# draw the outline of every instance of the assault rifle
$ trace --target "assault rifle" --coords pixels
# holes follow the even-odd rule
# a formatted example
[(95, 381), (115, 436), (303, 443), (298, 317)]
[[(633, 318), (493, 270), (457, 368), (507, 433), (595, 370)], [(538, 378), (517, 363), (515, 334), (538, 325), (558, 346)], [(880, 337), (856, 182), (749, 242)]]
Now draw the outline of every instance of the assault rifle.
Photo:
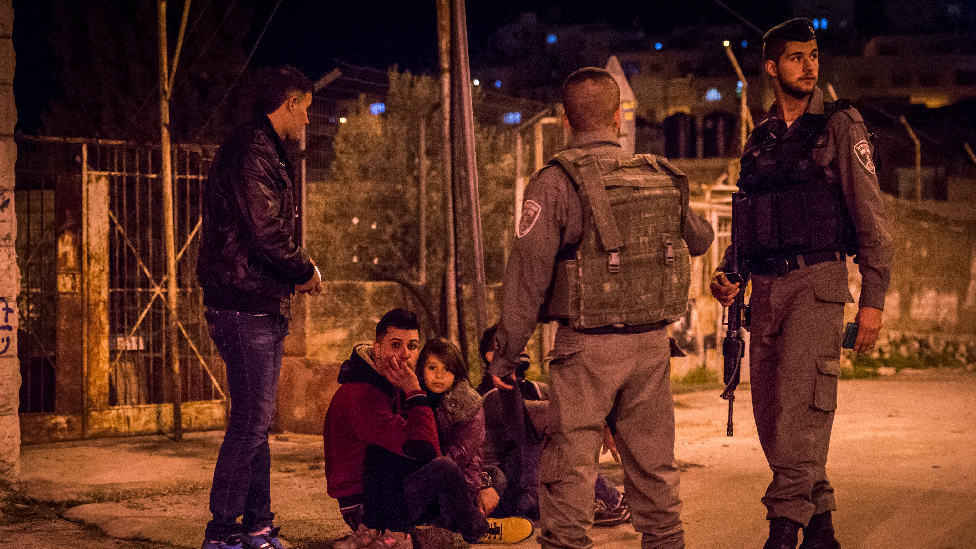
[(727, 436), (733, 436), (733, 404), (735, 399), (734, 392), (740, 382), (741, 364), (745, 349), (745, 345), (741, 331), (749, 326), (743, 320), (748, 314), (744, 300), (745, 288), (748, 278), (739, 250), (741, 234), (737, 227), (741, 219), (740, 203), (743, 198), (740, 193), (732, 193), (732, 216), (729, 260), (725, 274), (731, 284), (739, 283), (739, 291), (728, 308), (726, 321), (727, 329), (722, 347), (724, 362), (723, 376), (725, 387), (721, 397), (729, 401), (727, 432)]

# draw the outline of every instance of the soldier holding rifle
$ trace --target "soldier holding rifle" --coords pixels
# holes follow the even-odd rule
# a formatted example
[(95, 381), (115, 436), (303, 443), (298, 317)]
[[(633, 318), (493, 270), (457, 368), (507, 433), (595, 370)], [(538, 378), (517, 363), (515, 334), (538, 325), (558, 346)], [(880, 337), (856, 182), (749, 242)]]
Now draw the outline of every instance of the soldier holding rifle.
[[(837, 396), (845, 303), (854, 303), (848, 285), (847, 256), (854, 256), (862, 278), (856, 321), (860, 329), (851, 347), (859, 354), (873, 349), (881, 326), (885, 294), (889, 284), (892, 246), (872, 156), (871, 138), (858, 111), (843, 100), (827, 104), (816, 84), (818, 73), (817, 41), (810, 20), (800, 18), (776, 26), (764, 35), (764, 69), (773, 81), (776, 101), (748, 140), (741, 162), (740, 195), (732, 223), (738, 229), (736, 248), (728, 251), (711, 284), (711, 292), (723, 305), (730, 306), (750, 276), (753, 285), (751, 304), (750, 379), (757, 432), (774, 477), (763, 498), (771, 533), (763, 549), (795, 549), (803, 528), (802, 549), (839, 549), (830, 514), (837, 508), (825, 468)], [(739, 283), (731, 283), (725, 273), (733, 270), (744, 276)], [(744, 273), (731, 261), (734, 250)]]

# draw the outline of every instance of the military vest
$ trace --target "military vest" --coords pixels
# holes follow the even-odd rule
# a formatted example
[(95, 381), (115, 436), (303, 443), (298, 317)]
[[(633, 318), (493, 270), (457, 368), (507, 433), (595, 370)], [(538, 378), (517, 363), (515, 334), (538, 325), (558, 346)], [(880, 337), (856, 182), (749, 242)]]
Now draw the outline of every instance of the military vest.
[(785, 122), (770, 116), (755, 128), (751, 145), (742, 157), (738, 185), (744, 197), (735, 221), (738, 234), (742, 235), (739, 249), (746, 261), (783, 257), (830, 250), (853, 256), (857, 249), (856, 234), (846, 206), (840, 181), (815, 162), (813, 148), (823, 145), (827, 139), (826, 126), (831, 115), (850, 106), (844, 99), (827, 104), (824, 115), (803, 114), (794, 124), (799, 124), (788, 134)]
[(688, 193), (687, 177), (664, 159), (650, 155), (636, 155), (629, 159), (599, 158), (579, 148), (558, 153), (549, 163), (561, 166), (570, 176), (579, 193), (583, 207), (582, 239), (573, 256), (558, 260), (550, 291), (542, 312), (543, 319), (566, 319), (575, 329), (632, 326), (675, 321), (686, 312), (690, 279), (690, 255), (681, 233), (683, 197)]

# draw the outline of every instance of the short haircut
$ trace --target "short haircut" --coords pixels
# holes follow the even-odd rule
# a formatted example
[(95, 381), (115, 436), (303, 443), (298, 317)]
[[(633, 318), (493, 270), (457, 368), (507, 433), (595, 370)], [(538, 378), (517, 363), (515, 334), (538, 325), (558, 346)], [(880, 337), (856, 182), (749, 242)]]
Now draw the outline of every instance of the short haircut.
[(389, 328), (391, 327), (403, 330), (419, 330), (419, 325), (416, 314), (404, 308), (396, 308), (386, 312), (376, 326), (376, 333), (375, 340), (380, 341), (386, 334)]
[(313, 93), (314, 89), (312, 82), (299, 69), (289, 66), (266, 69), (258, 76), (258, 84), (255, 96), (255, 109), (261, 114), (267, 115), (275, 112), (291, 95), (301, 95)]
[(620, 92), (619, 87), (612, 75), (606, 70), (594, 67), (586, 67), (571, 74), (563, 84), (563, 103), (566, 116), (571, 128), (576, 131), (591, 131), (614, 127), (614, 117), (620, 106)]
[(416, 372), (419, 379), (423, 380), (423, 372), (427, 359), (432, 356), (436, 356), (444, 364), (446, 369), (454, 375), (454, 383), (456, 384), (462, 380), (467, 384), (469, 381), (469, 371), (460, 351), (454, 343), (447, 339), (441, 337), (437, 337), (428, 341), (424, 346), (420, 353), (417, 363)]
[(486, 329), (484, 333), (483, 333), (479, 342), (479, 354), (484, 364), (489, 364), (487, 357), (487, 352), (494, 352), (495, 348), (494, 338), (499, 326), (497, 323)]
[(817, 39), (811, 21), (805, 18), (795, 18), (782, 23), (767, 31), (763, 38), (763, 55), (764, 61), (772, 60), (776, 61), (785, 53), (787, 41), (807, 42)]

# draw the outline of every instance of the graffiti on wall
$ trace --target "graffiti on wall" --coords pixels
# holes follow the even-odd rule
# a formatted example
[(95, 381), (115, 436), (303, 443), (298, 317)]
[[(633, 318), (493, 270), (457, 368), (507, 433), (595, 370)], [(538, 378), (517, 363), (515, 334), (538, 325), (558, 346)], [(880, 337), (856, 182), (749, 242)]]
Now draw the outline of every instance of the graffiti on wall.
[(0, 355), (6, 354), (11, 345), (13, 328), (11, 314), (15, 312), (8, 304), (7, 298), (0, 296), (0, 301), (3, 305), (0, 305), (0, 313), (2, 313), (2, 323), (0, 323)]

